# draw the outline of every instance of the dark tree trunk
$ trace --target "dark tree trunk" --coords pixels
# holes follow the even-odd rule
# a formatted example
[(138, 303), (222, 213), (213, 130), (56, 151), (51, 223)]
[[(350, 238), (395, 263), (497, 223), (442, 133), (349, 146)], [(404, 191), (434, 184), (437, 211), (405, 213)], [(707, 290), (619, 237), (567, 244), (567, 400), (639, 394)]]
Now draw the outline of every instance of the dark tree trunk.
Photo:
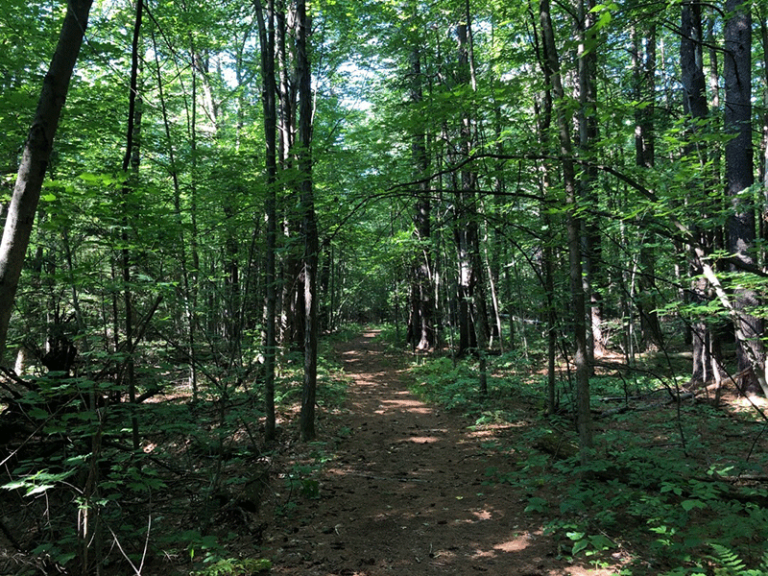
[[(436, 344), (434, 321), (434, 308), (432, 272), (431, 221), (431, 205), (429, 196), (428, 183), (419, 184), (419, 190), (416, 194), (413, 219), (414, 227), (413, 233), (416, 246), (411, 272), (412, 276), (408, 333), (408, 341), (415, 350), (425, 351), (433, 348)], [(415, 177), (420, 182), (428, 172), (428, 163), (424, 130), (417, 124), (412, 137), (411, 151)], [(418, 108), (423, 99), (422, 86), (421, 58), (419, 48), (414, 46), (411, 55), (411, 103)]]
[[(596, 88), (597, 58), (597, 40), (594, 26), (596, 15), (592, 10), (595, 4), (594, 0), (578, 0), (578, 35), (580, 40), (578, 64), (579, 109), (578, 120), (579, 147), (581, 157), (588, 162), (579, 181), (579, 191), (585, 206), (596, 210), (599, 200), (597, 194), (597, 180), (598, 172), (594, 161), (595, 147), (598, 137), (597, 99)], [(602, 245), (598, 220), (593, 217), (582, 220), (582, 240), (583, 278), (585, 297), (589, 302), (587, 322), (589, 336), (587, 343), (588, 361), (591, 367), (594, 363), (595, 356), (602, 356), (605, 352), (605, 340), (602, 327), (602, 290), (605, 286), (605, 275), (602, 269)]]
[[(683, 85), (683, 110), (693, 121), (689, 130), (690, 138), (694, 141), (686, 147), (686, 154), (696, 155), (704, 173), (707, 160), (707, 151), (704, 145), (696, 141), (699, 130), (695, 121), (706, 119), (709, 114), (706, 92), (706, 80), (703, 67), (703, 35), (701, 5), (698, 0), (682, 4), (681, 10), (681, 41), (680, 46), (681, 68), (681, 81)], [(711, 326), (704, 322), (694, 320), (692, 324), (692, 349), (693, 355), (692, 382), (706, 382), (716, 374), (719, 361), (717, 341), (712, 332)], [(695, 278), (692, 282), (690, 296), (693, 303), (704, 303), (711, 297), (707, 281), (702, 275), (701, 258), (693, 257), (691, 261), (691, 273)], [(711, 230), (703, 229), (697, 222), (692, 225), (695, 246), (688, 249), (693, 255), (697, 253), (707, 257), (712, 251), (714, 237)], [(705, 178), (693, 183), (697, 197), (703, 195), (708, 185)], [(709, 209), (705, 204), (701, 220), (706, 219)]]
[[(755, 265), (754, 249), (755, 237), (754, 205), (751, 194), (745, 193), (754, 182), (751, 105), (751, 6), (742, 0), (727, 0), (726, 4), (725, 45), (724, 69), (725, 91), (725, 132), (730, 137), (725, 146), (727, 193), (733, 211), (728, 220), (727, 250), (742, 266), (732, 266), (732, 271), (736, 272)], [(740, 373), (748, 373), (741, 380), (742, 391), (757, 388), (758, 384), (768, 393), (768, 387), (765, 382), (764, 353), (761, 339), (763, 329), (762, 320), (752, 313), (760, 304), (756, 291), (750, 288), (736, 287), (733, 293), (733, 305), (737, 313), (734, 319), (737, 337), (737, 353)]]
[(311, 144), (312, 140), (312, 109), (311, 72), (309, 54), (308, 39), (311, 27), (307, 13), (305, 0), (297, 0), (297, 32), (296, 53), (297, 75), (299, 86), (298, 166), (301, 176), (300, 189), (301, 193), (302, 231), (304, 246), (303, 266), (304, 286), (304, 377), (300, 424), (301, 436), (303, 441), (312, 441), (315, 437), (315, 413), (317, 374), (317, 319), (318, 315), (317, 288), (318, 253), (319, 248), (317, 222), (315, 216), (312, 170)]
[[(542, 216), (548, 235), (543, 239), (542, 254), (543, 280), (545, 293), (547, 328), (547, 414), (554, 415), (557, 409), (556, 386), (557, 309), (554, 301), (555, 291), (554, 279), (555, 273), (555, 266), (553, 244), (553, 218), (546, 203), (551, 194), (551, 178), (549, 173), (550, 167), (543, 163), (539, 168), (539, 186), (542, 198)], [(543, 156), (551, 156), (550, 143), (550, 132), (552, 124), (553, 107), (551, 85), (551, 74), (545, 54), (539, 53), (539, 59), (544, 77), (546, 88), (543, 92), (540, 104), (537, 111), (539, 138)], [(540, 53), (545, 51), (543, 40), (539, 48)]]
[(42, 187), (60, 117), (66, 98), (72, 74), (80, 49), (87, 24), (92, 0), (70, 0), (52, 60), (44, 80), (37, 107), (23, 152), (11, 201), (7, 211), (0, 250), (0, 363), (2, 363), (13, 304), (31, 233)]
[[(134, 193), (139, 181), (141, 124), (142, 112), (142, 100), (139, 94), (139, 48), (143, 15), (143, 0), (137, 0), (132, 47), (132, 55), (129, 96), (129, 114), (127, 131), (126, 146), (122, 167), (124, 173), (129, 174), (122, 190), (124, 212), (121, 235), (122, 244), (121, 259), (125, 313), (125, 347), (128, 353), (125, 374), (129, 399), (133, 406), (136, 402), (136, 384), (133, 355), (134, 341), (133, 295), (131, 285), (132, 260), (129, 247), (131, 243), (128, 232), (130, 228), (130, 196)], [(131, 417), (133, 449), (139, 451), (140, 443), (138, 422), (135, 407)]]
[[(656, 90), (655, 78), (656, 68), (656, 37), (655, 26), (651, 25), (648, 29), (641, 32), (636, 27), (633, 32), (633, 58), (635, 101), (644, 103), (644, 107), (637, 109), (635, 113), (635, 144), (636, 166), (649, 170), (655, 166), (655, 137), (654, 122)], [(655, 279), (656, 273), (656, 257), (653, 245), (654, 234), (643, 230), (644, 239), (640, 247), (639, 264), (638, 293), (636, 297), (636, 303), (640, 319), (642, 347), (646, 351), (658, 349), (663, 346), (663, 336), (658, 316)]]
[(561, 79), (560, 64), (555, 42), (550, 10), (549, 0), (540, 0), (540, 22), (544, 43), (545, 63), (552, 87), (553, 103), (557, 106), (556, 113), (562, 163), (563, 180), (567, 210), (566, 217), (569, 257), (569, 269), (573, 323), (573, 330), (576, 347), (574, 356), (576, 387), (576, 407), (581, 459), (584, 463), (588, 461), (593, 444), (592, 418), (590, 407), (590, 378), (587, 350), (586, 306), (582, 280), (581, 243), (581, 227), (576, 212), (576, 198), (577, 186), (571, 138), (571, 119), (568, 111)]
[[(488, 332), (487, 312), (485, 302), (484, 278), (479, 239), (479, 216), (477, 208), (477, 175), (472, 168), (462, 169), (456, 195), (454, 234), (457, 250), (458, 274), (458, 303), (460, 336), (458, 354), (462, 355), (471, 350), (476, 351), (480, 360), (480, 392), (485, 395), (486, 389), (485, 357)], [(468, 2), (464, 2), (464, 21), (457, 26), (459, 54), (458, 59), (458, 80), (473, 92), (477, 91), (474, 70), (471, 19)], [(476, 141), (475, 126), (476, 120), (470, 110), (470, 103), (466, 103), (462, 114), (460, 132), (461, 159), (469, 159)]]
[(267, 181), (267, 193), (265, 201), (265, 210), (267, 221), (267, 238), (265, 272), (266, 296), (264, 357), (265, 407), (265, 440), (270, 441), (275, 438), (276, 428), (275, 401), (275, 380), (277, 301), (276, 263), (277, 213), (276, 205), (277, 155), (277, 87), (275, 75), (275, 11), (274, 0), (268, 0), (266, 18), (260, 0), (254, 2), (259, 33), (262, 79), (262, 101), (264, 116), (265, 146), (265, 162)]

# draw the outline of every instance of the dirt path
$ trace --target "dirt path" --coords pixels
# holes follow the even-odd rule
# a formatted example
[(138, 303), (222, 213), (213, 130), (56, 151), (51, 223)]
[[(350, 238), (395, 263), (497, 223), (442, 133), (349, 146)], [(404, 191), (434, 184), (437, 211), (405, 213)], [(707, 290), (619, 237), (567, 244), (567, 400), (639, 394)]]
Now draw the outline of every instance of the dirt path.
[[(334, 451), (336, 457), (319, 471), (319, 499), (299, 498), (295, 509), (275, 517), (265, 555), (274, 561), (273, 574), (296, 576), (355, 576), (451, 574), (461, 575), (482, 574), (503, 576), (606, 575), (614, 572), (588, 570), (557, 559), (556, 544), (542, 533), (536, 519), (523, 513), (526, 502), (511, 486), (483, 486), (486, 468), (494, 465), (509, 469), (511, 456), (486, 451), (482, 445), (488, 438), (467, 428), (467, 421), (424, 404), (409, 392), (399, 375), (395, 357), (388, 356), (374, 339), (376, 333), (371, 332), (339, 348), (348, 375), (355, 380), (348, 391), (347, 412), (339, 418), (340, 439)], [(275, 495), (276, 501), (287, 497), (284, 493)]]

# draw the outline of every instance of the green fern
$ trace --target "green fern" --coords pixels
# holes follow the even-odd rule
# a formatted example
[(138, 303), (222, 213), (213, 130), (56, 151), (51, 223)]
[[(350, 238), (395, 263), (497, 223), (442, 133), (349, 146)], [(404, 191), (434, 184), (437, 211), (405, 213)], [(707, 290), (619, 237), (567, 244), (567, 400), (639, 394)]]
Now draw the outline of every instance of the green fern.
[(716, 556), (714, 560), (720, 565), (714, 569), (715, 576), (768, 576), (768, 552), (764, 553), (762, 561), (759, 568), (755, 569), (747, 569), (744, 562), (736, 552), (724, 546), (712, 543), (711, 547), (715, 550)]

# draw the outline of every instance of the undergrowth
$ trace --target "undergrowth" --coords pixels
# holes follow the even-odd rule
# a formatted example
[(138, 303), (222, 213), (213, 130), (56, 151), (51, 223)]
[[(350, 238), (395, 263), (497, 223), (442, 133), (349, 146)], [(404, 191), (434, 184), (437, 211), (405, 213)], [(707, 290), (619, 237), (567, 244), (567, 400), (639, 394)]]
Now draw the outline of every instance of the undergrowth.
[[(570, 415), (568, 382), (560, 382), (561, 402), (559, 415), (547, 416), (543, 402), (545, 380), (532, 372), (524, 359), (508, 355), (495, 359), (487, 396), (479, 395), (477, 365), (472, 361), (453, 362), (450, 358), (436, 358), (412, 367), (413, 389), (424, 398), (465, 414), (478, 426), (510, 424), (508, 435), (488, 445), (515, 455), (504, 469), (488, 469), (486, 482), (506, 484), (520, 492), (526, 503), (526, 512), (538, 518), (548, 533), (558, 540), (560, 557), (582, 558), (597, 566), (613, 565), (618, 557), (624, 558), (620, 573), (626, 576), (666, 575), (764, 576), (768, 529), (768, 501), (760, 481), (768, 467), (763, 424), (746, 414), (690, 400), (680, 405), (663, 403), (669, 393), (650, 377), (602, 376), (594, 379), (593, 409), (606, 415), (597, 421), (596, 449), (586, 467), (580, 463), (574, 424)], [(510, 426), (525, 419), (526, 427)]]
[[(268, 559), (242, 557), (242, 539), (257, 546), (263, 530), (258, 512), (264, 494), (269, 491), (276, 445), (264, 445), (260, 421), (264, 401), (259, 381), (243, 381), (244, 373), (208, 370), (198, 385), (198, 401), (193, 403), (180, 374), (158, 361), (158, 369), (144, 373), (139, 393), (161, 381), (163, 392), (140, 404), (108, 403), (92, 408), (87, 399), (112, 393), (110, 386), (80, 377), (38, 377), (19, 402), (31, 427), (23, 443), (3, 446), (15, 451), (1, 454), (6, 473), (0, 494), (0, 528), (15, 550), (13, 554), (0, 554), (0, 572), (26, 575), (45, 573), (97, 573), (135, 573), (152, 558), (164, 560), (164, 573), (203, 576), (248, 576), (269, 569)], [(347, 384), (331, 351), (331, 339), (325, 339), (320, 346), (317, 389), (318, 421), (343, 404)], [(277, 412), (290, 415), (301, 398), (303, 359), (286, 355), (281, 358), (276, 387)], [(297, 465), (285, 475), (291, 497), (314, 497), (318, 487), (311, 470)], [(291, 422), (278, 432), (283, 443), (298, 435)], [(133, 447), (132, 421), (138, 433), (139, 449)]]

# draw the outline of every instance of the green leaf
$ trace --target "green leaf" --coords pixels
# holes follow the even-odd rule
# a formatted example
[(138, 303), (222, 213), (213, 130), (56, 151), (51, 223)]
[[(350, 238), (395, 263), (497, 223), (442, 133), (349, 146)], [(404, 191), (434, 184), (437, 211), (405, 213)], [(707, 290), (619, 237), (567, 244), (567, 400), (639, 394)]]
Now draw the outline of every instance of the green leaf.
[(681, 504), (682, 508), (687, 512), (688, 512), (696, 508), (703, 509), (707, 507), (705, 503), (700, 500), (694, 499), (684, 500)]

